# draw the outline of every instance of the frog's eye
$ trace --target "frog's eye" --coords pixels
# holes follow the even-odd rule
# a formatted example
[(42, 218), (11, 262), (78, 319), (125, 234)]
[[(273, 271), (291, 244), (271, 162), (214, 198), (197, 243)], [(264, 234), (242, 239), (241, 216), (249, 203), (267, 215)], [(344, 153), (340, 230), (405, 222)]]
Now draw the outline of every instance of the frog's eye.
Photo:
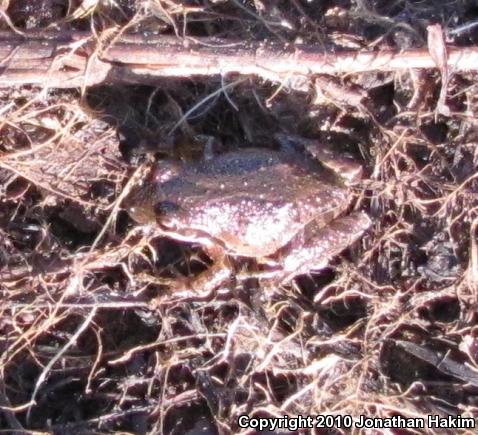
[(178, 204), (171, 201), (161, 201), (157, 203), (156, 203), (154, 207), (155, 215), (156, 213), (157, 218), (161, 218), (166, 216), (170, 216), (177, 213), (181, 210), (181, 208)]

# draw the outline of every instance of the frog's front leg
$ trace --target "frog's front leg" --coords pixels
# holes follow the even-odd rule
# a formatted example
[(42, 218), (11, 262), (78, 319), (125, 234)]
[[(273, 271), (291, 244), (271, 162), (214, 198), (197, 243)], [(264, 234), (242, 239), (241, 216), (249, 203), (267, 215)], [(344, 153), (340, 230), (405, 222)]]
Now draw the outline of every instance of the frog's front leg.
[(204, 251), (212, 261), (212, 265), (205, 271), (194, 277), (187, 277), (177, 280), (170, 289), (174, 292), (191, 292), (198, 296), (206, 298), (213, 296), (215, 290), (226, 283), (231, 278), (233, 268), (223, 248), (212, 243), (203, 246)]
[(283, 248), (275, 255), (280, 264), (281, 270), (278, 279), (281, 283), (286, 283), (298, 275), (304, 274), (314, 270), (320, 270), (327, 266), (330, 260), (361, 237), (364, 232), (370, 227), (371, 223), (370, 218), (364, 212), (354, 212), (347, 216), (338, 218), (333, 221), (324, 227), (317, 223), (312, 222), (299, 234), (292, 239), (287, 246)]

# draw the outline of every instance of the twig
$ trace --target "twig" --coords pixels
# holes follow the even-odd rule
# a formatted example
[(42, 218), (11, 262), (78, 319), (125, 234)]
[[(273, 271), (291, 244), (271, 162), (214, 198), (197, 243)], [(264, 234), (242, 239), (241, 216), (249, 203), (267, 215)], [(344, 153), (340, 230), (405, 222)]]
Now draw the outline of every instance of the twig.
[[(199, 38), (192, 40), (182, 40), (169, 36), (136, 34), (122, 36), (98, 50), (99, 41), (86, 32), (40, 32), (29, 31), (24, 37), (12, 32), (0, 32), (0, 88), (14, 85), (33, 84), (49, 87), (68, 88), (106, 84), (155, 84), (165, 77), (222, 76), (229, 74), (253, 75), (276, 82), (282, 82), (289, 77), (320, 74), (355, 73), (371, 71), (395, 71), (412, 69), (437, 68), (436, 63), (426, 48), (401, 51), (391, 50), (326, 52), (313, 45), (288, 45), (259, 42), (238, 43), (212, 38)], [(450, 47), (448, 49), (447, 66), (454, 71), (478, 70), (478, 47)]]

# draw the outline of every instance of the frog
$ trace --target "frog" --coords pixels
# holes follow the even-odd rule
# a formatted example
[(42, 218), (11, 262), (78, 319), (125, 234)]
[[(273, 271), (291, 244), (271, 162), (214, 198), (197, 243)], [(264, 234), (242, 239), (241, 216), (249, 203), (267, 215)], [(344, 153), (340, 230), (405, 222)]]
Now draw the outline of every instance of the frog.
[(234, 258), (253, 259), (263, 270), (263, 276), (277, 285), (287, 284), (298, 276), (323, 269), (340, 253), (359, 239), (371, 227), (371, 221), (366, 211), (350, 210), (355, 194), (355, 188), (363, 177), (363, 167), (353, 156), (342, 153), (318, 140), (278, 133), (274, 138), (274, 147), (247, 147), (215, 154), (209, 152), (205, 158), (193, 162), (165, 159), (155, 163), (147, 175), (134, 187), (126, 198), (124, 206), (133, 220), (142, 225), (153, 226), (164, 236), (175, 240), (200, 244), (213, 264), (198, 276), (179, 284), (177, 288), (209, 291), (218, 287), (232, 277)]

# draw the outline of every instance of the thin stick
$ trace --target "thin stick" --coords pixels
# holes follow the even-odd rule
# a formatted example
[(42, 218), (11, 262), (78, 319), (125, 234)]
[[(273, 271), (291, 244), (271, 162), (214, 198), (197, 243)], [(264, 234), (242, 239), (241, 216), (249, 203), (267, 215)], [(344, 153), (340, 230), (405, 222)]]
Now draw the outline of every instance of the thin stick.
[[(371, 71), (396, 71), (412, 69), (437, 68), (427, 48), (400, 51), (391, 50), (326, 52), (313, 45), (290, 45), (226, 41), (213, 38), (199, 38), (192, 40), (183, 40), (173, 37), (157, 35), (123, 35), (113, 42), (103, 42), (85, 32), (26, 32), (24, 36), (11, 32), (0, 32), (0, 87), (28, 84), (35, 84), (48, 87), (67, 88), (105, 84), (155, 84), (165, 77), (188, 78), (194, 76), (222, 76), (230, 74), (253, 75), (276, 82), (282, 82), (290, 77), (317, 74), (357, 73)], [(448, 47), (448, 67), (453, 71), (478, 70), (478, 46), (466, 47)]]

